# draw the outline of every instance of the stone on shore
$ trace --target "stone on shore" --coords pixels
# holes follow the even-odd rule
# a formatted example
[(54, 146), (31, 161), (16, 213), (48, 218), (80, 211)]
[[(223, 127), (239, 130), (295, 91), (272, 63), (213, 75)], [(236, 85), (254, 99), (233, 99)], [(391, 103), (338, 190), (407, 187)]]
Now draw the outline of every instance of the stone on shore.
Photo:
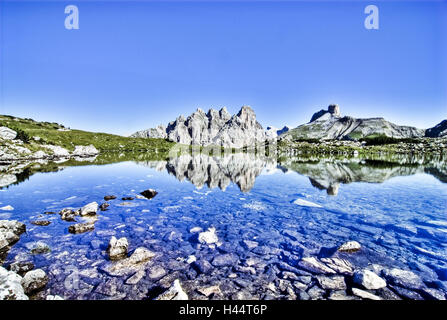
[(360, 285), (364, 288), (369, 290), (373, 290), (380, 289), (386, 287), (386, 281), (373, 272), (365, 269), (366, 270), (356, 271), (354, 274), (353, 280), (356, 284)]
[(21, 281), (21, 283), (25, 292), (25, 293), (29, 294), (33, 292), (41, 289), (45, 287), (48, 282), (48, 277), (45, 272), (41, 269), (38, 269), (27, 272)]
[(118, 239), (114, 236), (111, 237), (113, 238), (111, 238), (107, 249), (110, 260), (118, 260), (127, 257), (128, 247), (129, 246), (128, 241), (125, 237)]

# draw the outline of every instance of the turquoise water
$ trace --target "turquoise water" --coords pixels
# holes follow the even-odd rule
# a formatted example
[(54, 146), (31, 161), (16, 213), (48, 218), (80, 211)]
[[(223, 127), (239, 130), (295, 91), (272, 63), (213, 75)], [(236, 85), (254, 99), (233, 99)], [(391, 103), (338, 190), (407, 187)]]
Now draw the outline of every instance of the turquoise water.
[[(111, 236), (126, 237), (129, 241), (129, 251), (143, 246), (158, 254), (153, 263), (164, 270), (165, 277), (176, 276), (188, 281), (215, 283), (227, 279), (232, 273), (241, 274), (239, 268), (250, 258), (263, 259), (263, 266), (254, 274), (240, 275), (250, 280), (249, 292), (256, 298), (262, 298), (267, 282), (278, 276), (277, 268), (285, 263), (293, 267), (296, 260), (308, 256), (320, 256), (347, 241), (354, 240), (362, 244), (362, 254), (354, 257), (352, 261), (360, 266), (373, 264), (410, 269), (421, 277), (428, 286), (444, 291), (447, 262), (447, 185), (436, 177), (419, 170), (414, 174), (390, 177), (379, 183), (361, 182), (339, 183), (333, 196), (321, 187), (322, 179), (319, 175), (319, 188), (306, 176), (278, 165), (256, 165), (243, 169), (232, 166), (214, 166), (175, 165), (164, 162), (124, 162), (105, 165), (94, 165), (65, 168), (59, 172), (36, 173), (23, 182), (0, 190), (0, 207), (11, 204), (13, 211), (0, 211), (0, 219), (16, 219), (26, 224), (27, 231), (10, 251), (5, 264), (21, 259), (30, 260), (49, 274), (50, 282), (46, 289), (46, 294), (56, 294), (75, 299), (92, 299), (115, 298), (142, 299), (154, 294), (163, 279), (144, 278), (136, 284), (126, 284), (126, 277), (114, 279), (101, 269), (108, 261), (105, 249)], [(70, 234), (67, 227), (74, 223), (61, 220), (59, 214), (49, 215), (43, 212), (58, 211), (64, 208), (79, 208), (90, 202), (103, 203), (105, 195), (116, 195), (118, 199), (110, 201), (109, 211), (99, 211), (94, 231), (82, 234)], [(186, 260), (192, 254), (196, 259), (212, 260), (214, 255), (228, 252), (235, 255), (233, 266), (216, 267), (210, 275), (199, 275)], [(221, 245), (217, 248), (199, 245), (189, 230), (195, 227), (206, 228), (215, 227)], [(41, 240), (50, 246), (52, 252), (38, 255), (29, 254), (30, 243)], [(133, 196), (149, 188), (157, 190), (159, 194), (151, 200), (143, 199), (124, 201), (120, 197)], [(247, 249), (240, 243), (243, 239), (256, 241), (259, 245), (254, 249)], [(74, 289), (65, 284), (73, 274), (75, 269), (78, 283)], [(118, 284), (112, 293), (102, 287), (112, 279)], [(50, 220), (50, 226), (38, 226), (31, 224), (32, 220)], [(305, 200), (321, 207), (303, 206), (295, 203), (297, 199)]]

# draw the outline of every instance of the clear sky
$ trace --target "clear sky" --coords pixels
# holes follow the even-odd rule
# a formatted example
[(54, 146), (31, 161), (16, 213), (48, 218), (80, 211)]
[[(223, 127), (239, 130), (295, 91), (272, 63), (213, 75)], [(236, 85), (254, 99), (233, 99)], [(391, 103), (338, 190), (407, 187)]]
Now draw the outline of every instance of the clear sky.
[[(132, 2), (58, 1), (48, 2), (32, 1), (22, 2), (1, 0), (1, 40), (1, 74), (0, 113), (46, 121), (55, 121), (74, 128), (127, 135), (136, 131), (174, 120), (180, 114), (187, 116), (198, 107), (206, 110), (226, 106), (231, 113), (237, 112), (242, 105), (252, 105), (262, 126), (298, 125), (309, 121), (313, 113), (331, 103), (339, 103), (342, 114), (358, 117), (381, 116), (398, 124), (406, 124), (424, 128), (433, 126), (447, 117), (447, 1), (334, 1), (326, 2), (285, 1), (176, 2), (144, 1)], [(367, 30), (364, 26), (364, 7), (373, 3), (379, 7), (379, 30)], [(66, 30), (64, 7), (75, 3), (79, 9), (79, 30)]]

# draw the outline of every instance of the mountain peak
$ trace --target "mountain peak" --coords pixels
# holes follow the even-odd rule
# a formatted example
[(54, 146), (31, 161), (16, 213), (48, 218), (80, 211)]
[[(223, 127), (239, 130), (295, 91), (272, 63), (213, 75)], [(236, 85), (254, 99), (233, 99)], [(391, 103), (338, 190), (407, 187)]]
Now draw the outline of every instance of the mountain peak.
[(322, 109), (319, 111), (313, 114), (312, 118), (311, 118), (310, 122), (317, 121), (324, 121), (329, 120), (334, 117), (338, 118), (341, 117), (340, 108), (337, 104), (330, 104), (327, 109), (327, 110)]

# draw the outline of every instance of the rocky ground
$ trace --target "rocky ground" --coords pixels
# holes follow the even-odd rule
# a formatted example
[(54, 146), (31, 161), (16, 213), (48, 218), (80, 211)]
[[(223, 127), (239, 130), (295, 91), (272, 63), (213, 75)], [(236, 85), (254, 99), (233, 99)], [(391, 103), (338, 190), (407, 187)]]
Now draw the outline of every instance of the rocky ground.
[(311, 140), (290, 140), (284, 139), (278, 142), (277, 146), (280, 156), (286, 157), (309, 154), (336, 155), (360, 155), (367, 156), (371, 155), (404, 154), (410, 155), (413, 154), (419, 155), (434, 154), (447, 154), (447, 138), (419, 138), (415, 139), (411, 142), (407, 142), (403, 141), (390, 144), (376, 145), (369, 145), (364, 141), (338, 140), (315, 141)]

